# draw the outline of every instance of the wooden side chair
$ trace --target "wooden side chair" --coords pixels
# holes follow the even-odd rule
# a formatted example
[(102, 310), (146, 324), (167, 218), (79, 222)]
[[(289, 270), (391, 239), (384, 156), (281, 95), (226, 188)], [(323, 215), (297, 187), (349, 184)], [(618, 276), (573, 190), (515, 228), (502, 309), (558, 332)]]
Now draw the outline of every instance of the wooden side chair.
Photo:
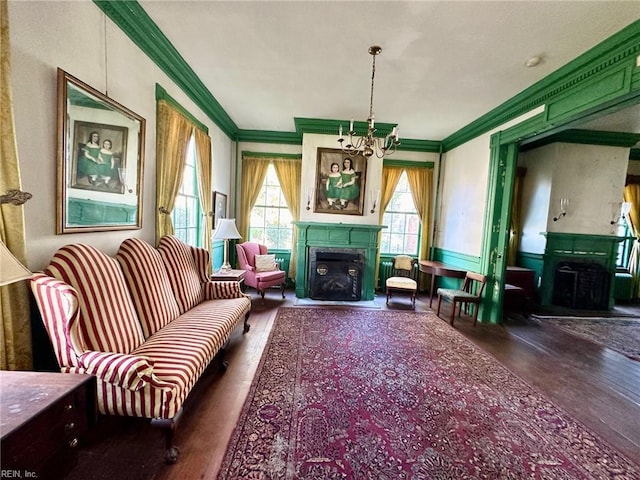
[(450, 320), (450, 324), (453, 325), (457, 305), (459, 309), (457, 317), (460, 317), (463, 304), (465, 307), (465, 311), (467, 314), (469, 305), (474, 305), (474, 327), (476, 326), (479, 307), (486, 282), (486, 276), (478, 273), (471, 272), (467, 272), (461, 289), (452, 289), (438, 288), (437, 292), (438, 298), (437, 313), (438, 317), (440, 313), (441, 302), (443, 298), (452, 303), (452, 307)]
[(418, 260), (406, 255), (399, 255), (394, 258), (393, 265), (392, 276), (388, 278), (385, 283), (386, 287), (386, 304), (388, 305), (392, 293), (403, 293), (411, 295), (412, 308), (415, 309), (415, 304), (418, 286), (416, 278), (417, 270), (415, 266)]

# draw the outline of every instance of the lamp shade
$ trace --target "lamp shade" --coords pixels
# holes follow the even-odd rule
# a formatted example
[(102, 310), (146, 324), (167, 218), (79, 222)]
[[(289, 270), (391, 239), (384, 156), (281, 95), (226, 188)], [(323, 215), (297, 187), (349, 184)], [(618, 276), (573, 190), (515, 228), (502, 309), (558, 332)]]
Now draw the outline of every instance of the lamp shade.
[(237, 239), (242, 238), (237, 229), (235, 223), (235, 219), (220, 219), (216, 228), (213, 233), (212, 239), (216, 240)]
[(30, 278), (34, 275), (28, 269), (21, 264), (5, 245), (4, 243), (0, 241), (0, 286), (2, 286)]

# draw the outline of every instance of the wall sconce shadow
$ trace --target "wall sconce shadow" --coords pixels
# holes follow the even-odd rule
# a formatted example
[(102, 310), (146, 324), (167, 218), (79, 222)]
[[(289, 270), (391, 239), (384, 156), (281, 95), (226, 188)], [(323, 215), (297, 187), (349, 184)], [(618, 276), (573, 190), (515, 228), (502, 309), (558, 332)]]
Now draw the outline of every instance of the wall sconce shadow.
[(622, 223), (627, 217), (631, 209), (631, 202), (621, 202), (615, 203), (615, 202), (611, 204), (612, 206), (612, 214), (614, 217), (609, 224), (614, 225)]
[(560, 199), (560, 210), (559, 214), (555, 217), (553, 219), (554, 222), (559, 220), (564, 217), (567, 213), (566, 208), (567, 207), (569, 203), (569, 199), (565, 197), (564, 197)]
[(372, 189), (369, 193), (371, 206), (370, 213), (374, 214), (376, 210), (379, 206), (380, 196), (380, 190), (378, 190), (375, 193)]

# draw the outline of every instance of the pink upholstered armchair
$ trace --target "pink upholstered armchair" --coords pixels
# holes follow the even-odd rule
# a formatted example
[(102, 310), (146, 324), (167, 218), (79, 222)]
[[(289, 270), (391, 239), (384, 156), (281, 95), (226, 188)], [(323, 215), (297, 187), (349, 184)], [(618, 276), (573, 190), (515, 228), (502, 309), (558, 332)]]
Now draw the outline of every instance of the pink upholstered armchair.
[(246, 285), (255, 288), (264, 300), (265, 290), (275, 286), (281, 286), (282, 298), (285, 298), (286, 273), (279, 266), (275, 261), (275, 255), (269, 255), (266, 246), (253, 242), (246, 242), (236, 245), (238, 257), (239, 267), (246, 271), (244, 280)]

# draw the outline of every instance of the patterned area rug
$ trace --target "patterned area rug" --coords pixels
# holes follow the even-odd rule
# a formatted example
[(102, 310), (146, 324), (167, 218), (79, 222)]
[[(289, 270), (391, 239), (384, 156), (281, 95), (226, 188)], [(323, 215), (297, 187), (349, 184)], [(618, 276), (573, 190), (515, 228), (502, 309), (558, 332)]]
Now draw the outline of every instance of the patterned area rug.
[(571, 334), (616, 351), (634, 360), (640, 361), (640, 319), (625, 317), (618, 318), (612, 317), (598, 317), (544, 316), (532, 315), (531, 317), (543, 324), (551, 324), (558, 327)]
[(218, 479), (570, 479), (640, 479), (640, 467), (617, 452), (432, 313), (294, 308), (280, 309), (238, 423), (230, 441)]

